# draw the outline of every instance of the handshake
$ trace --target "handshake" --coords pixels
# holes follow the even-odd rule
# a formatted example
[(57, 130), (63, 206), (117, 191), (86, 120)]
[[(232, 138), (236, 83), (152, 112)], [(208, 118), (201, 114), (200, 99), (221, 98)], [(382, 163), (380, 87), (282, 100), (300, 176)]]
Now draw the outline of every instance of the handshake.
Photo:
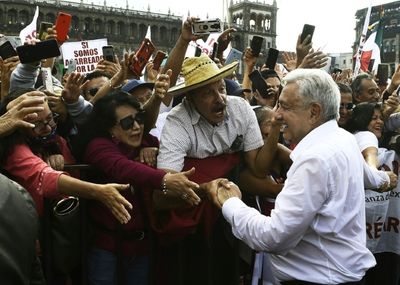
[(235, 197), (241, 198), (242, 196), (239, 187), (235, 184), (227, 179), (223, 178), (219, 178), (203, 184), (201, 187), (207, 193), (208, 197), (218, 208), (222, 208), (223, 204), (230, 198)]

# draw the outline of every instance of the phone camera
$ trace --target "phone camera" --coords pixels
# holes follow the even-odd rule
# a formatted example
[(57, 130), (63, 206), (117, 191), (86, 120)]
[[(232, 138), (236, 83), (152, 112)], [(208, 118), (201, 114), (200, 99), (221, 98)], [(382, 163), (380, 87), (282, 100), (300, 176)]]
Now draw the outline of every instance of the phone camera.
[(200, 29), (203, 30), (208, 30), (208, 25), (200, 25)]

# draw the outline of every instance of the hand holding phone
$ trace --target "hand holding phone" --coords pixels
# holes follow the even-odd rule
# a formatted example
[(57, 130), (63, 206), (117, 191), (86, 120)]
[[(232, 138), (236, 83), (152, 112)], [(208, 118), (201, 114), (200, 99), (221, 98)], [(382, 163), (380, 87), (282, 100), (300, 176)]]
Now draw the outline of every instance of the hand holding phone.
[(133, 73), (137, 76), (141, 76), (142, 71), (150, 58), (155, 49), (154, 45), (153, 44), (149, 39), (145, 38), (142, 43), (139, 49), (136, 53), (135, 55), (136, 55), (137, 60), (130, 65), (130, 68)]
[(213, 61), (214, 60), (218, 51), (218, 42), (214, 42), (213, 47), (212, 53), (210, 57)]
[(301, 43), (303, 43), (308, 34), (310, 37), (308, 41), (305, 44), (311, 43), (312, 41), (313, 36), (315, 28), (315, 26), (314, 25), (304, 24), (301, 36), (300, 37)]
[(71, 22), (72, 16), (69, 14), (63, 12), (59, 12), (56, 21), (55, 28), (57, 32), (57, 41), (61, 43), (65, 42), (67, 40)]
[(259, 36), (253, 36), (253, 37), (251, 41), (250, 47), (252, 51), (253, 56), (258, 57), (260, 53), (262, 46), (264, 38)]
[(378, 84), (379, 85), (386, 85), (387, 83), (388, 78), (389, 74), (389, 66), (386, 64), (378, 64), (377, 74)]
[(270, 48), (268, 52), (266, 60), (265, 65), (268, 69), (273, 70), (275, 69), (275, 65), (276, 65), (279, 54), (279, 50), (272, 48)]

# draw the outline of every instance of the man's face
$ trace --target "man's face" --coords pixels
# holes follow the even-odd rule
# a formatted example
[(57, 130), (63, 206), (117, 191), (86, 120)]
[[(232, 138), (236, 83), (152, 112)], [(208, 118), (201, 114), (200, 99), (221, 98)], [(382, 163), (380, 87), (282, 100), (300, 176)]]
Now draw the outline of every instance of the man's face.
[(107, 77), (101, 76), (103, 77), (94, 78), (88, 81), (85, 85), (85, 87), (82, 91), (85, 99), (88, 100), (92, 99), (99, 89), (108, 82), (109, 79)]
[(148, 101), (152, 94), (152, 90), (150, 88), (142, 86), (138, 87), (134, 89), (135, 90), (128, 92), (132, 95), (136, 97), (139, 102), (143, 105), (144, 103)]
[(352, 113), (353, 104), (352, 99), (352, 94), (348, 92), (341, 92), (341, 98), (340, 107), (339, 111), (340, 117), (338, 122), (339, 126), (344, 127), (346, 124)]
[(277, 111), (283, 121), (284, 129), (284, 137), (290, 139), (290, 143), (298, 143), (313, 129), (311, 117), (310, 106), (304, 106), (303, 102), (302, 102), (298, 93), (298, 85), (295, 83), (288, 83), (283, 89), (278, 101), (279, 102), (279, 106)]
[(378, 101), (380, 97), (380, 90), (375, 81), (371, 79), (365, 78), (366, 79), (362, 79), (361, 84), (360, 92), (357, 94), (355, 94), (355, 99), (356, 99), (358, 103), (365, 102), (378, 102)]
[(223, 121), (225, 116), (226, 108), (227, 95), (226, 94), (225, 84), (223, 80), (219, 80), (219, 81), (211, 83), (202, 87), (196, 89), (190, 92), (188, 99), (194, 105), (196, 109), (210, 124), (214, 125), (219, 123)]

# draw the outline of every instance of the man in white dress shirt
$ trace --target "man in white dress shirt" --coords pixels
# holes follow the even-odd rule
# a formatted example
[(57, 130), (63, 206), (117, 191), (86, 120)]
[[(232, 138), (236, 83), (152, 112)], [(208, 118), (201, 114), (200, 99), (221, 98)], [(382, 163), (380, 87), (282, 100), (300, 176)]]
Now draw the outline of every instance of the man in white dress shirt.
[(337, 121), (339, 114), (340, 93), (334, 81), (326, 72), (315, 69), (298, 69), (288, 74), (285, 78), (286, 84), (279, 99), (279, 107), (275, 115), (275, 119), (282, 122), (296, 146), (290, 156), (293, 162), (283, 189), (276, 199), (275, 208), (268, 217), (247, 206), (239, 199), (241, 195), (237, 186), (232, 183), (229, 189), (223, 182), (218, 189), (217, 197), (225, 218), (232, 226), (234, 235), (245, 242), (254, 249), (271, 253), (271, 261), (276, 278), (283, 284), (359, 284), (367, 269), (376, 265), (374, 257), (366, 247), (366, 235), (363, 172), (363, 159), (353, 135), (338, 127)]

